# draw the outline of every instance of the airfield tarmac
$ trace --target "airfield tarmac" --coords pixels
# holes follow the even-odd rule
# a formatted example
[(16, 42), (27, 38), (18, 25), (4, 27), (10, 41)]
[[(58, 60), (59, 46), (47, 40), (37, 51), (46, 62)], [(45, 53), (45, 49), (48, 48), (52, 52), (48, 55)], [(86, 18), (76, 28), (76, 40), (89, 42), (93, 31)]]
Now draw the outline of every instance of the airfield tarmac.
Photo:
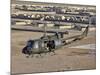
[[(96, 41), (95, 34), (95, 30), (89, 31), (89, 32), (88, 36), (83, 39), (79, 41), (77, 41), (69, 45), (67, 45), (55, 51), (56, 53), (56, 55), (51, 54), (47, 54), (47, 55), (42, 54), (42, 57), (39, 57), (39, 55), (36, 55), (32, 58), (26, 58), (24, 54), (21, 53), (22, 48), (26, 45), (26, 41), (30, 39), (36, 39), (42, 36), (43, 34), (44, 33), (36, 32), (19, 31), (12, 30), (12, 35), (11, 33), (12, 38), (11, 41), (12, 39), (11, 45), (12, 43), (11, 50), (11, 73), (14, 74), (25, 73), (29, 73), (46, 72), (52, 72), (57, 71), (57, 72), (61, 71), (65, 71), (82, 70), (86, 70), (95, 69), (96, 67), (96, 50), (94, 44), (95, 46), (95, 39)], [(82, 46), (83, 47), (78, 47), (78, 46)], [(90, 49), (92, 48), (93, 46), (93, 49)], [(90, 46), (91, 48), (89, 48)]]

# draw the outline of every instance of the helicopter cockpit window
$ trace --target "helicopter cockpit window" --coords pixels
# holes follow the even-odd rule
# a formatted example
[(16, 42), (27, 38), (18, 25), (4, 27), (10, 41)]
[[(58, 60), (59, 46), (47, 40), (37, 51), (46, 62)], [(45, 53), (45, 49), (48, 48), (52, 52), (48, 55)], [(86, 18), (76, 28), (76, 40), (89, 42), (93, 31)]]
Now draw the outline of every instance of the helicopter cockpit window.
[(33, 40), (29, 40), (27, 43), (27, 46), (30, 46), (32, 49), (34, 42)]

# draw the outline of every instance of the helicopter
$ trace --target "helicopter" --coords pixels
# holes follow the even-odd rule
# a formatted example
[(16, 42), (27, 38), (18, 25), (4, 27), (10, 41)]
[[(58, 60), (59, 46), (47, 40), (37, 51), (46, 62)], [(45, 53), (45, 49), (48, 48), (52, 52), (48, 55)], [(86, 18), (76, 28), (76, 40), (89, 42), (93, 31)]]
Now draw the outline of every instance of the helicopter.
[(28, 40), (26, 46), (22, 49), (22, 53), (26, 55), (28, 56), (26, 57), (31, 57), (29, 56), (33, 57), (35, 54), (39, 54), (41, 57), (41, 54), (46, 53), (44, 54), (51, 53), (51, 52), (55, 55), (56, 54), (55, 51), (56, 50), (64, 46), (72, 43), (78, 40), (80, 40), (87, 36), (89, 27), (89, 25), (87, 25), (87, 26), (83, 32), (81, 33), (83, 34), (73, 36), (66, 38), (62, 37), (64, 36), (64, 34), (56, 32), (52, 35), (47, 35), (46, 32), (46, 27), (44, 30), (44, 35), (38, 39), (30, 40)]

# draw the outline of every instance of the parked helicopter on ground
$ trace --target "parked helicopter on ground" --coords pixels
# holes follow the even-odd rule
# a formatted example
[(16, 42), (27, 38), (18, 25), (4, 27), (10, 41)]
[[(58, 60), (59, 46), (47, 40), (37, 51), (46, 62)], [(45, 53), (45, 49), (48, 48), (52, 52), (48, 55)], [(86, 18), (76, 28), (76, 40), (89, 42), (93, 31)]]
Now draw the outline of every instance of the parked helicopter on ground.
[(48, 35), (44, 34), (41, 38), (33, 40), (28, 40), (26, 46), (22, 49), (22, 53), (28, 55), (28, 57), (31, 56), (33, 57), (34, 54), (39, 54), (41, 57), (41, 54), (46, 53), (44, 54), (49, 53), (51, 52), (55, 54), (55, 50), (57, 50), (59, 48), (64, 47), (62, 46), (67, 45), (78, 40), (80, 40), (87, 36), (88, 32), (88, 30), (89, 26), (87, 26), (83, 33), (79, 35), (71, 36), (73, 37), (66, 38), (62, 37), (64, 36), (64, 34), (58, 33), (57, 32), (53, 35)]

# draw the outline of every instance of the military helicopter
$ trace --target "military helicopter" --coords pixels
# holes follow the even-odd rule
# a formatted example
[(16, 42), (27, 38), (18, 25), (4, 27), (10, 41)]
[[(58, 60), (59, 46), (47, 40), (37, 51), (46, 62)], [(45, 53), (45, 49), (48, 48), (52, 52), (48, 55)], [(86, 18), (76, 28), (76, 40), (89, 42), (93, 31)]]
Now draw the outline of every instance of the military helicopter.
[(55, 55), (56, 54), (55, 51), (56, 50), (59, 48), (64, 47), (62, 46), (70, 44), (78, 40), (80, 40), (87, 36), (88, 32), (89, 25), (87, 25), (87, 26), (83, 32), (82, 34), (73, 36), (71, 37), (66, 38), (62, 37), (64, 36), (64, 34), (56, 32), (55, 34), (51, 35), (47, 35), (46, 31), (46, 27), (44, 27), (44, 35), (38, 39), (32, 40), (28, 40), (26, 46), (22, 49), (22, 53), (28, 55), (27, 57), (31, 57), (29, 56), (33, 57), (35, 54), (39, 54), (41, 57), (41, 54), (46, 53), (44, 54), (51, 53), (51, 52)]

